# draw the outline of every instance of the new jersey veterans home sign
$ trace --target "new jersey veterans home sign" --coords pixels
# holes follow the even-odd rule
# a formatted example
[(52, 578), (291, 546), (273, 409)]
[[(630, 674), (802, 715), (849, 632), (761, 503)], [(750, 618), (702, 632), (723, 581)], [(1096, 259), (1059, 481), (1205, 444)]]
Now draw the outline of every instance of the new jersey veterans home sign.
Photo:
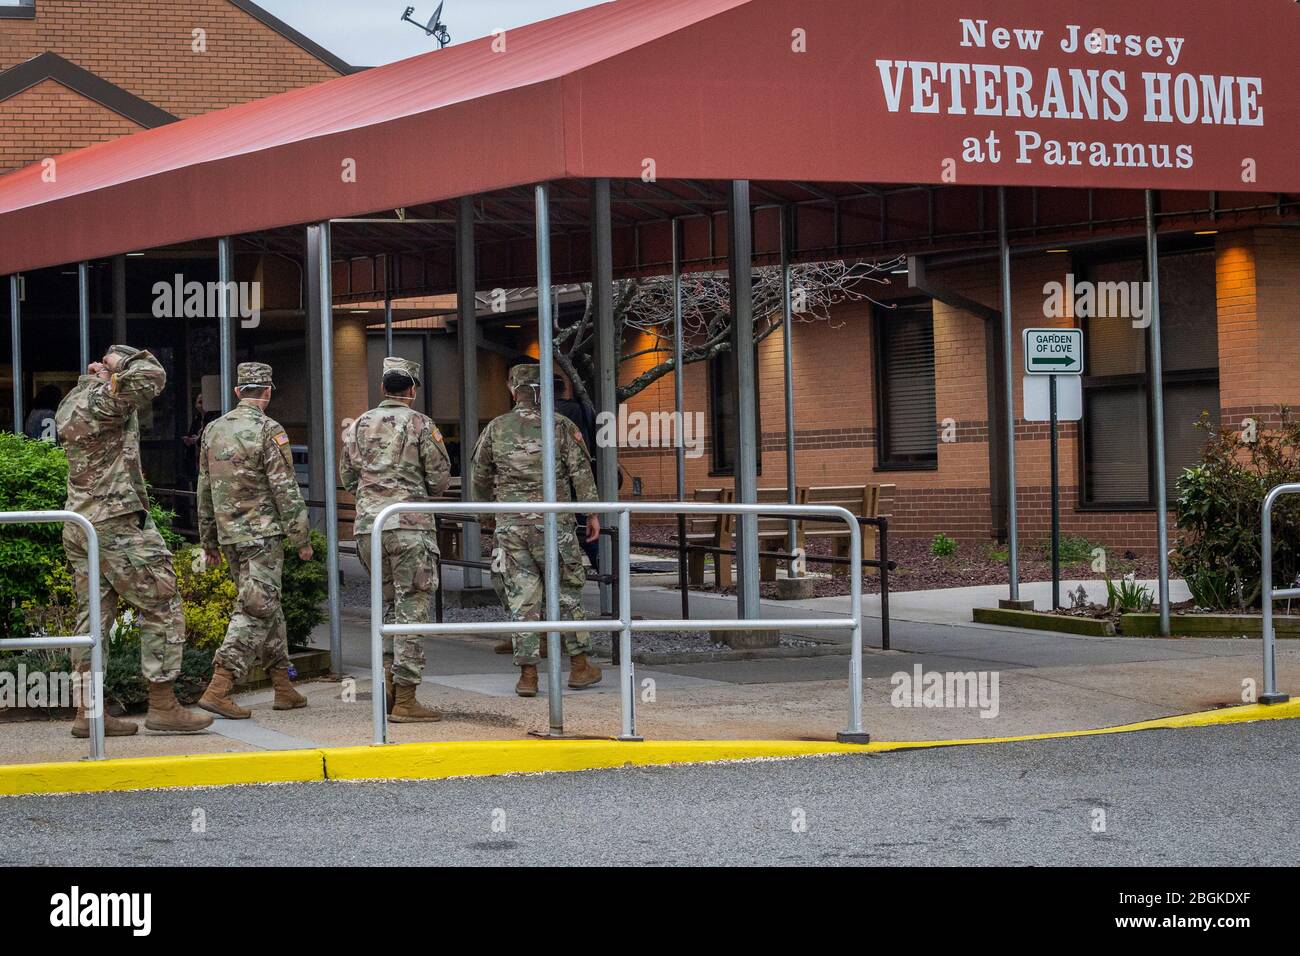
[(912, 34), (872, 60), (880, 128), (905, 136), (922, 162), (939, 168), (940, 181), (1000, 184), (1148, 186), (1255, 190), (1270, 182), (1279, 184), (1292, 161), (1285, 146), (1296, 128), (1300, 65), (1300, 7), (1279, 0), (1247, 4), (1191, 2), (943, 4), (944, 13), (925, 17), (934, 37)]

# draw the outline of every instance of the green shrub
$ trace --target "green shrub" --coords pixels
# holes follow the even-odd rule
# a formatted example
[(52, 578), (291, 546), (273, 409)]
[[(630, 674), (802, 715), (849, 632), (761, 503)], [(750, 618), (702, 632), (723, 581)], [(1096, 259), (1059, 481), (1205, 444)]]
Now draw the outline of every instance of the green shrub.
[(306, 647), (312, 630), (329, 617), (324, 604), (328, 595), (327, 575), (324, 560), (328, 544), (325, 535), (317, 531), (311, 531), (313, 556), (310, 562), (301, 562), (296, 551), (286, 548), (282, 584), (282, 604), (285, 616), (288, 640), (291, 650)]
[[(21, 609), (25, 603), (39, 602), (49, 597), (44, 583), (54, 566), (64, 561), (60, 524), (0, 525), (0, 633), (7, 635), (26, 635), (30, 630)], [(53, 444), (3, 432), (0, 436), (0, 511), (36, 511), (61, 509), (65, 504), (67, 464), (63, 451)]]
[[(1178, 479), (1175, 513), (1181, 539), (1172, 559), (1173, 570), (1188, 581), (1198, 606), (1223, 610), (1259, 608), (1261, 593), (1261, 554), (1260, 521), (1263, 500), (1269, 490), (1279, 484), (1300, 481), (1300, 425), (1284, 407), (1280, 426), (1271, 430), (1259, 429), (1254, 442), (1243, 441), (1244, 436), (1225, 427), (1211, 433), (1201, 463), (1185, 471)], [(1273, 578), (1281, 588), (1290, 585), (1300, 572), (1300, 499), (1293, 496), (1280, 499), (1273, 510)], [(1208, 419), (1203, 415), (1200, 426), (1209, 431)]]
[(186, 645), (214, 652), (223, 640), (233, 612), (237, 594), (236, 586), (224, 561), (214, 567), (207, 567), (201, 560), (202, 552), (197, 546), (185, 546), (175, 553), (174, 566), (185, 619)]
[(938, 533), (932, 540), (930, 546), (930, 551), (933, 556), (940, 557), (950, 557), (956, 553), (958, 546), (956, 541), (943, 533)]

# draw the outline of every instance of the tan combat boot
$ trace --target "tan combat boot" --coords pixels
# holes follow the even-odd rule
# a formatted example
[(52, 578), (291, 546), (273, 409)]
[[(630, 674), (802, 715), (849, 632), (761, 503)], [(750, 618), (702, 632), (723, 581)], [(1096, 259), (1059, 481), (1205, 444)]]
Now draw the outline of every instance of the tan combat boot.
[(396, 697), (393, 708), (390, 714), (390, 720), (395, 723), (416, 722), (433, 722), (441, 720), (442, 714), (435, 709), (426, 707), (418, 701), (416, 694), (416, 685), (397, 684), (396, 689)]
[(495, 644), (493, 650), (495, 654), (503, 655), (513, 653), (513, 642), (509, 637)]
[(536, 665), (520, 665), (521, 675), (515, 689), (517, 695), (523, 697), (536, 697), (538, 692), (538, 673)]
[(251, 717), (251, 711), (241, 707), (230, 698), (230, 693), (234, 683), (234, 674), (226, 668), (218, 665), (214, 669), (213, 677), (207, 689), (198, 702), (199, 707), (214, 714), (230, 719), (246, 719)]
[(295, 689), (290, 679), (288, 667), (271, 669), (270, 674), (275, 693), (273, 705), (273, 709), (278, 711), (295, 709), (307, 706), (308, 700)]
[(571, 666), (568, 686), (573, 689), (579, 689), (594, 685), (600, 682), (602, 675), (600, 668), (589, 662), (586, 654), (575, 654), (571, 659)]
[(174, 696), (173, 681), (149, 683), (149, 706), (145, 723), (146, 729), (163, 732), (190, 733), (204, 730), (212, 724), (212, 717), (194, 713), (181, 705)]
[[(103, 710), (104, 732), (106, 737), (129, 736), (138, 733), (138, 727), (135, 723), (117, 718), (109, 714), (106, 703)], [(84, 739), (90, 737), (90, 724), (83, 704), (78, 705), (71, 730), (72, 737)], [(77, 666), (77, 679), (82, 682), (81, 685), (84, 689), (89, 681), (89, 664)], [(87, 696), (87, 691), (83, 690), (81, 699), (83, 703)]]

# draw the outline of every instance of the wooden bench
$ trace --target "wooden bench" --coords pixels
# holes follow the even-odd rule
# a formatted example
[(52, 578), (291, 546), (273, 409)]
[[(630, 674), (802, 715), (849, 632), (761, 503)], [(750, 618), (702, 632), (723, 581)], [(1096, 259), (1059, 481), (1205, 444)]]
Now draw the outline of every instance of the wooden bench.
[[(687, 514), (685, 524), (687, 545), (699, 545), (707, 547), (725, 547), (722, 542), (728, 540), (731, 516), (716, 514)], [(729, 586), (732, 582), (732, 556), (703, 551), (690, 550), (688, 554), (688, 580), (691, 585), (703, 586), (704, 582), (706, 559), (713, 554), (716, 584), (719, 588)], [(728, 488), (696, 489), (692, 497), (694, 502), (725, 504), (732, 500), (732, 491)], [(680, 544), (674, 535), (673, 544)]]
[[(896, 486), (892, 484), (873, 485), (868, 484), (851, 486), (813, 486), (802, 489), (801, 503), (808, 505), (843, 507), (859, 517), (879, 517), (891, 515), (896, 493)], [(833, 556), (849, 558), (850, 530), (842, 521), (832, 520), (807, 519), (802, 526), (801, 547), (810, 539), (831, 539)], [(862, 531), (862, 558), (871, 560), (877, 557), (877, 535), (873, 526), (863, 526)], [(835, 574), (849, 574), (848, 564), (834, 564), (831, 572)]]

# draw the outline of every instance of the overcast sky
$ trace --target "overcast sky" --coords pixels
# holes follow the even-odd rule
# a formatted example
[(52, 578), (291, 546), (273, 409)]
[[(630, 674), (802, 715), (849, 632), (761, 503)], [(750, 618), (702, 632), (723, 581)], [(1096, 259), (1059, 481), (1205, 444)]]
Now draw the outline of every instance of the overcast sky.
[[(438, 0), (258, 0), (261, 6), (352, 64), (370, 66), (405, 58), (437, 48), (436, 41), (412, 24), (400, 21), (406, 6), (415, 6), (411, 18), (426, 24), (438, 5)], [(445, 0), (443, 18), (455, 43), (487, 35), (497, 27), (508, 29), (597, 4), (601, 0)]]

